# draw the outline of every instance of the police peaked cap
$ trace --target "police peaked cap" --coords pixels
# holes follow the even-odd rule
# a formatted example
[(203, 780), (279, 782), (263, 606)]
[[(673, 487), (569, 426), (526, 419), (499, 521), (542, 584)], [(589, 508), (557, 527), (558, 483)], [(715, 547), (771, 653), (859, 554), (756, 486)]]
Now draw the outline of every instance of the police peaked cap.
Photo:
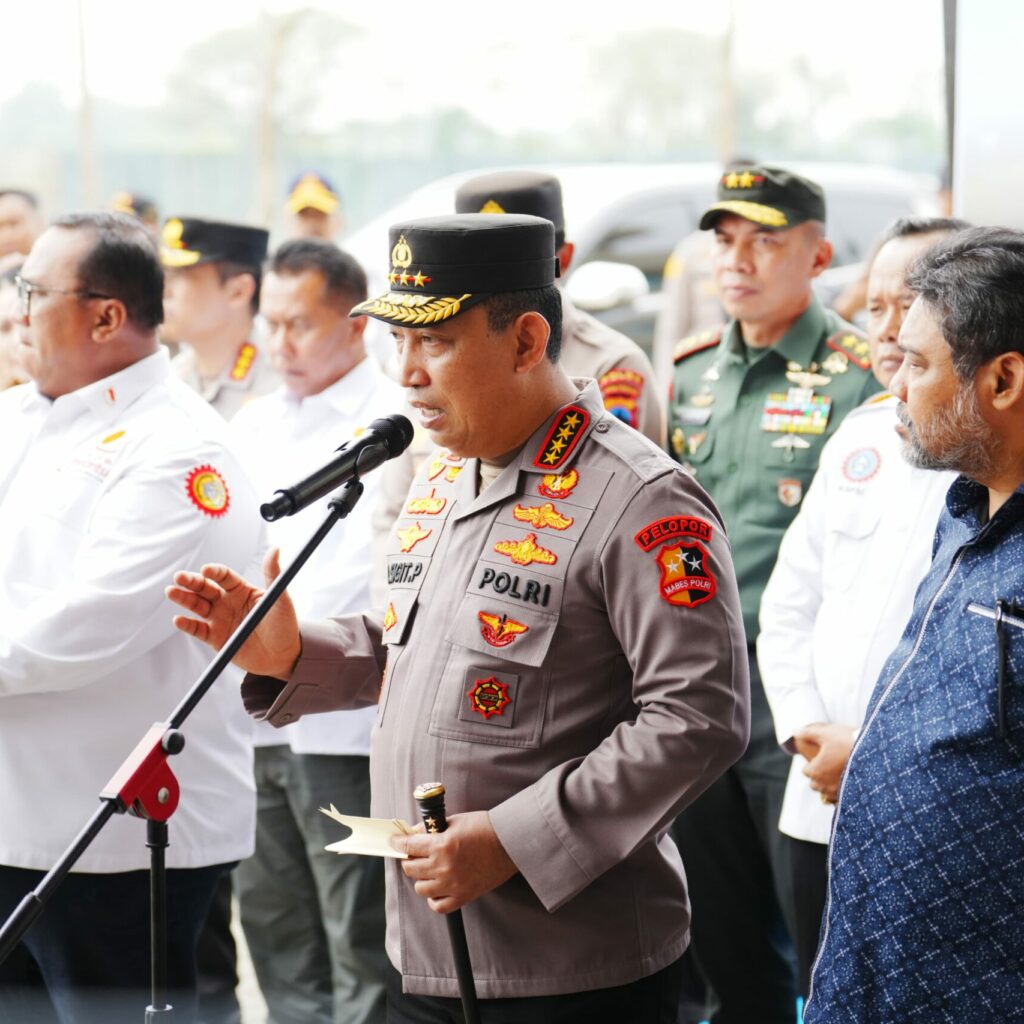
[(392, 226), (389, 233), (390, 251), (389, 292), (353, 307), (350, 316), (366, 315), (400, 326), (422, 326), (447, 320), (493, 294), (534, 289), (552, 285), (557, 274), (553, 224), (548, 219), (514, 214), (499, 217), (476, 213), (414, 220)]

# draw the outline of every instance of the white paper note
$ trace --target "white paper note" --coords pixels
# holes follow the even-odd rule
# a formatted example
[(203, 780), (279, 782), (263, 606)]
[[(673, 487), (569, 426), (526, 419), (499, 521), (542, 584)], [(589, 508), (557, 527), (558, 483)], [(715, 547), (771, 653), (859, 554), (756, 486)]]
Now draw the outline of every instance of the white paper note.
[(354, 816), (341, 814), (332, 803), (330, 809), (320, 808), (322, 813), (352, 830), (352, 834), (345, 839), (325, 846), (326, 851), (338, 853), (388, 857), (399, 859), (407, 859), (407, 855), (394, 849), (389, 841), (392, 836), (412, 834), (412, 827), (406, 822), (400, 819), (380, 819)]

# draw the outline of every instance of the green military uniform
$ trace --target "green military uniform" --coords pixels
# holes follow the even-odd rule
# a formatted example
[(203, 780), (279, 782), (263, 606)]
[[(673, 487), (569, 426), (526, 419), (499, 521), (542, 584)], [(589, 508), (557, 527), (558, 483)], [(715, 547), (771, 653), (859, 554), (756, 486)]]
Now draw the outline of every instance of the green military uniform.
[(730, 535), (748, 641), (755, 639), (761, 594), (774, 565), (783, 534), (795, 517), (816, 468), (822, 447), (844, 416), (880, 388), (868, 363), (867, 342), (857, 330), (815, 300), (778, 343), (764, 350), (746, 346), (739, 322), (683, 340), (676, 348), (672, 399), (669, 408), (671, 448), (675, 457), (693, 472), (718, 505)]
[[(868, 344), (861, 334), (814, 299), (778, 341), (764, 349), (747, 346), (738, 319), (676, 345), (669, 415), (670, 449), (675, 458), (692, 470), (718, 506), (729, 536), (739, 584), (751, 679), (751, 735), (746, 754), (679, 817), (674, 830), (691, 884), (694, 948), (721, 1007), (712, 1022), (757, 1020), (759, 1024), (791, 1024), (798, 985), (785, 932), (793, 929), (798, 895), (794, 888), (790, 849), (784, 845), (777, 827), (791, 759), (776, 743), (771, 715), (759, 676), (753, 643), (757, 635), (759, 604), (783, 536), (797, 512), (817, 466), (823, 445), (845, 415), (879, 387), (870, 371)], [(808, 221), (825, 222), (825, 200), (820, 186), (778, 167), (753, 167), (721, 176), (717, 201), (702, 217), (700, 227), (707, 231), (727, 216), (751, 222), (762, 232), (786, 231)], [(723, 276), (757, 281), (757, 267), (740, 265), (751, 258), (731, 250), (736, 235), (724, 226)]]

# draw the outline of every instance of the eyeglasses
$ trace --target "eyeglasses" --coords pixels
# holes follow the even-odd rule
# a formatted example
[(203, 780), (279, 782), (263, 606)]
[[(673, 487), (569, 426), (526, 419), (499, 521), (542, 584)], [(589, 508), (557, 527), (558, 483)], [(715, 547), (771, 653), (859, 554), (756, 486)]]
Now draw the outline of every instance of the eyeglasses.
[(103, 294), (86, 290), (65, 290), (40, 286), (17, 275), (14, 281), (17, 291), (17, 295), (23, 311), (26, 322), (30, 320), (32, 297), (36, 294), (41, 295), (56, 294), (81, 298), (108, 299), (113, 297)]

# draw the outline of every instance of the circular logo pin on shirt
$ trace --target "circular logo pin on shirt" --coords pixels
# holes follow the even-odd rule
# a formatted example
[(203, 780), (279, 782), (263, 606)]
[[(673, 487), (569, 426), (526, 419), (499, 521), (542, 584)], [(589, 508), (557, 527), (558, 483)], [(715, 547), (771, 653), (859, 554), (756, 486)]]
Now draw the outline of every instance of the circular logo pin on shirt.
[(205, 465), (194, 468), (189, 474), (186, 481), (186, 491), (194, 505), (204, 513), (213, 517), (220, 517), (227, 512), (230, 500), (226, 483), (218, 471), (211, 466)]
[(856, 483), (863, 483), (874, 477), (880, 468), (881, 460), (879, 452), (873, 447), (859, 449), (849, 454), (843, 462), (843, 474), (849, 480)]

